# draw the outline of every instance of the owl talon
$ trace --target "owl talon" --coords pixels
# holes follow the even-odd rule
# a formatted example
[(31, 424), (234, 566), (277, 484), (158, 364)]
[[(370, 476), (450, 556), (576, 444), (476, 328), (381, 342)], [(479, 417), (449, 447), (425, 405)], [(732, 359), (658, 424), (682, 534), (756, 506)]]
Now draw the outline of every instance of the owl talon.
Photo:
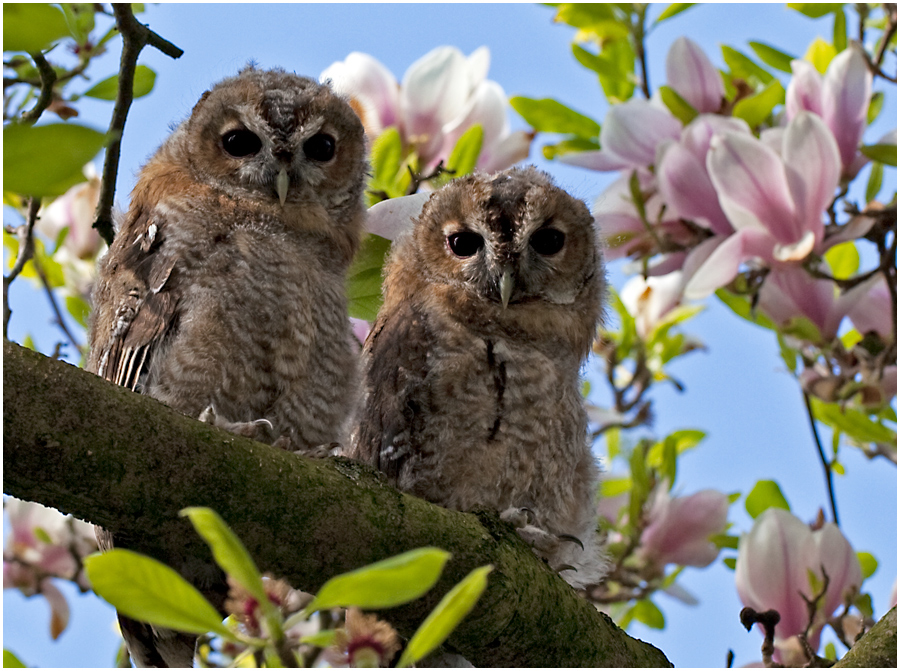
[(263, 418), (247, 422), (232, 422), (217, 413), (214, 405), (210, 404), (201, 413), (198, 419), (202, 422), (224, 429), (232, 433), (253, 439), (260, 439), (265, 437), (267, 428), (270, 432), (274, 428), (271, 422), (267, 419)]
[(335, 451), (341, 448), (341, 444), (336, 442), (330, 443), (293, 451), (295, 455), (319, 459), (326, 458), (336, 453)]
[(558, 534), (557, 537), (560, 541), (566, 541), (571, 542), (576, 544), (583, 550), (585, 549), (582, 541), (578, 538), (574, 536), (567, 534)]
[(511, 507), (500, 514), (501, 519), (511, 524), (517, 529), (533, 525), (535, 520), (535, 515), (533, 511), (525, 507)]
[(567, 570), (571, 570), (577, 572), (577, 568), (571, 565), (567, 564), (563, 564), (553, 568), (556, 573), (560, 573)]

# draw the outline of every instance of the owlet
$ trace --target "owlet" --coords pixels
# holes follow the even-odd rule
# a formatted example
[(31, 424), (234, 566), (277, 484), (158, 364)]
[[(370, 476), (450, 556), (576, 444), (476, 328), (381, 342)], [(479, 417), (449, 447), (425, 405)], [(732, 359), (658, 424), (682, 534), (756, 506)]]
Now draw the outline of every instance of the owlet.
[[(355, 396), (357, 361), (348, 320), (344, 285), (346, 272), (358, 244), (365, 211), (362, 198), (367, 167), (363, 126), (346, 101), (315, 81), (279, 70), (264, 71), (250, 66), (203, 94), (187, 120), (180, 124), (143, 168), (114, 242), (99, 266), (88, 368), (102, 377), (154, 397), (184, 413), (261, 440), (305, 451), (343, 438)], [(194, 638), (124, 620), (123, 629), (134, 661), (140, 665), (191, 665)], [(190, 575), (198, 584), (209, 577)]]
[(601, 314), (605, 281), (601, 252), (592, 217), (584, 203), (554, 185), (548, 175), (532, 167), (461, 178), (431, 195), (410, 232), (396, 241), (385, 269), (384, 302), (363, 351), (364, 389), (349, 454), (382, 470), (397, 487), (442, 506), (463, 511), (489, 506), (514, 523), (533, 548), (576, 587), (594, 583), (603, 575), (604, 559), (597, 539), (595, 503), (599, 472), (587, 441), (587, 419), (580, 390), (579, 371), (590, 349)]

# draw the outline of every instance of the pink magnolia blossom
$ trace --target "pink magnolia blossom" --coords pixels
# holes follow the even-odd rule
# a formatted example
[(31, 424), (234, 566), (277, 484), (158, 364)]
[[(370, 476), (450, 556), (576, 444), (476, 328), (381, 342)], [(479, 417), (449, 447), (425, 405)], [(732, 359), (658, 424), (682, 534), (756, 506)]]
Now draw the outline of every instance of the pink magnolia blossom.
[(709, 255), (688, 281), (684, 292), (687, 297), (701, 298), (734, 279), (742, 263), (757, 258), (767, 265), (777, 262), (800, 261), (821, 244), (824, 236), (823, 212), (832, 199), (840, 177), (840, 159), (834, 139), (819, 117), (806, 111), (796, 116), (785, 129), (782, 156), (756, 138), (742, 133), (728, 132), (713, 136), (707, 158), (707, 168), (723, 211), (736, 232), (708, 249)]
[(818, 649), (819, 637), (824, 622), (846, 598), (859, 589), (862, 583), (861, 567), (855, 553), (836, 525), (829, 522), (815, 532), (788, 511), (771, 507), (758, 516), (750, 532), (742, 537), (739, 544), (735, 576), (737, 590), (742, 603), (758, 611), (777, 610), (781, 617), (776, 629), (776, 647), (786, 651), (794, 644), (790, 639), (804, 631), (808, 622), (808, 611), (801, 593), (810, 598), (817, 596), (807, 576), (811, 571), (823, 585), (823, 568), (829, 579), (828, 587), (814, 620), (810, 640), (813, 649)]
[(893, 301), (886, 281), (883, 275), (879, 275), (874, 281), (865, 283), (847, 292), (851, 297), (848, 315), (858, 331), (863, 334), (873, 331), (886, 339), (892, 335), (895, 324), (893, 316)]
[(666, 483), (661, 483), (653, 494), (648, 515), (648, 524), (641, 536), (639, 553), (661, 568), (667, 564), (677, 564), (685, 566), (706, 567), (718, 557), (719, 549), (710, 539), (712, 535), (724, 532), (727, 524), (728, 500), (726, 495), (711, 489), (703, 490), (689, 496), (671, 497)]
[(667, 84), (673, 89), (698, 112), (714, 113), (720, 109), (725, 93), (724, 85), (721, 76), (698, 45), (687, 37), (680, 37), (674, 41), (667, 54), (666, 63)]
[(85, 165), (85, 174), (87, 181), (73, 186), (64, 194), (54, 200), (40, 211), (36, 226), (41, 233), (54, 241), (64, 228), (69, 228), (63, 246), (80, 259), (93, 259), (104, 244), (98, 232), (92, 226), (100, 191), (100, 178), (93, 163)]
[(445, 46), (436, 48), (412, 64), (403, 76), (402, 84), (377, 60), (366, 54), (353, 52), (344, 61), (336, 62), (321, 73), (320, 81), (330, 80), (336, 91), (349, 97), (363, 120), (368, 135), (373, 139), (389, 126), (396, 126), (407, 145), (414, 147), (423, 166), (435, 166), (441, 159), (446, 160), (459, 137), (474, 124), (481, 124), (484, 132), (482, 148), (477, 165), (481, 170), (494, 171), (508, 167), (528, 156), (533, 133), (522, 131), (512, 132), (508, 123), (506, 94), (497, 83), (486, 79), (490, 58), (489, 50), (482, 46), (467, 57), (454, 47)]
[(628, 311), (635, 319), (636, 331), (640, 337), (646, 339), (663, 318), (681, 302), (682, 280), (683, 272), (675, 271), (662, 276), (644, 278), (640, 276), (636, 276), (629, 279), (620, 291), (620, 299)]
[(858, 151), (867, 123), (867, 113), (872, 87), (872, 75), (863, 56), (857, 47), (850, 46), (832, 59), (823, 78), (811, 63), (803, 60), (791, 61), (793, 75), (786, 92), (786, 112), (789, 122), (803, 111), (813, 112), (822, 118), (833, 135), (839, 149), (844, 174), (852, 178), (865, 162)]

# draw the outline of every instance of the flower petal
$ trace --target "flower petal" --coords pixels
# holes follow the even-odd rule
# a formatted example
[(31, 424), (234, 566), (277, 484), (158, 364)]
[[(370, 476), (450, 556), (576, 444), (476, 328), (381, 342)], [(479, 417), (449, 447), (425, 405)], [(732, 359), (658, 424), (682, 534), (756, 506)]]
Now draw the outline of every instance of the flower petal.
[(719, 110), (725, 93), (723, 81), (715, 67), (696, 43), (685, 37), (680, 37), (674, 41), (668, 52), (666, 60), (666, 69), (667, 83), (698, 112), (715, 112)]
[(681, 132), (681, 123), (664, 108), (659, 107), (644, 99), (634, 98), (624, 103), (614, 105), (607, 114), (600, 135), (600, 142), (603, 149), (634, 167), (645, 167), (654, 163), (657, 145), (665, 139), (677, 140)]
[(734, 231), (719, 203), (718, 196), (707, 172), (705, 164), (683, 145), (677, 143), (671, 145), (657, 164), (658, 186), (663, 199), (676, 210), (678, 216), (694, 220), (719, 234), (728, 235)]
[(505, 169), (519, 162), (528, 158), (532, 142), (536, 133), (532, 131), (517, 131), (508, 135), (488, 150), (482, 152), (478, 160), (477, 167), (484, 172), (493, 172)]
[[(752, 258), (759, 258), (768, 263), (773, 262), (774, 239), (766, 232), (753, 229), (743, 229), (725, 239), (715, 238), (705, 241), (694, 250), (695, 258), (689, 257), (685, 263), (685, 274), (687, 278), (684, 293), (685, 298), (694, 299), (705, 298), (719, 288), (729, 283), (738, 273), (741, 263)], [(704, 254), (709, 253), (708, 257), (702, 261), (701, 249)]]
[(872, 74), (858, 48), (851, 45), (832, 60), (825, 74), (822, 91), (822, 116), (834, 135), (838, 145), (842, 162), (845, 167), (849, 166), (854, 160), (867, 123), (867, 114), (872, 85)]
[(321, 73), (319, 81), (331, 80), (333, 89), (337, 92), (360, 100), (364, 107), (373, 111), (378, 124), (371, 124), (373, 137), (386, 127), (397, 124), (399, 119), (399, 85), (393, 74), (380, 62), (368, 54), (360, 52), (351, 52), (344, 61), (335, 62)]
[(430, 193), (418, 193), (411, 195), (382, 201), (367, 210), (365, 231), (393, 241), (404, 232), (412, 229), (413, 219), (418, 217), (426, 201), (430, 198)]
[(561, 155), (556, 160), (561, 163), (591, 170), (606, 172), (622, 170), (632, 168), (632, 164), (615, 154), (602, 150), (595, 150)]
[(786, 91), (786, 115), (788, 120), (793, 119), (800, 112), (806, 110), (822, 115), (822, 77), (816, 69), (810, 62), (800, 59), (791, 60), (792, 77)]

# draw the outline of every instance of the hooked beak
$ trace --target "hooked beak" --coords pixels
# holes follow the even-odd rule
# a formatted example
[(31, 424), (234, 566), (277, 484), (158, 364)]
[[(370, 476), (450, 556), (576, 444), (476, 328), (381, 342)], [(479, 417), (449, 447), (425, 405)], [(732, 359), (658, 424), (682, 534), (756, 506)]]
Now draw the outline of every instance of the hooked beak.
[(513, 269), (509, 267), (505, 267), (502, 273), (500, 283), (500, 291), (501, 303), (504, 310), (507, 308), (512, 292), (514, 284)]
[(284, 206), (287, 197), (290, 181), (286, 168), (282, 168), (278, 174), (275, 181), (275, 188), (281, 205)]

